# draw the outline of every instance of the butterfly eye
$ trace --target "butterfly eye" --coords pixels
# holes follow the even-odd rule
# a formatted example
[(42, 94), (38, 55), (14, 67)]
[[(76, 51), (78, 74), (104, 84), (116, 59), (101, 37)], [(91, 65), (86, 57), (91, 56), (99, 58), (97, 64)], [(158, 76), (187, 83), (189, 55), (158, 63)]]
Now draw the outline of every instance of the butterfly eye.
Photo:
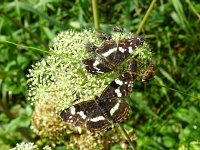
[(90, 51), (94, 51), (99, 47), (96, 46), (92, 43), (86, 43), (85, 48), (86, 50)]
[(134, 60), (133, 60), (130, 65), (129, 67), (130, 69), (131, 70), (135, 72), (136, 72), (137, 68), (137, 62)]

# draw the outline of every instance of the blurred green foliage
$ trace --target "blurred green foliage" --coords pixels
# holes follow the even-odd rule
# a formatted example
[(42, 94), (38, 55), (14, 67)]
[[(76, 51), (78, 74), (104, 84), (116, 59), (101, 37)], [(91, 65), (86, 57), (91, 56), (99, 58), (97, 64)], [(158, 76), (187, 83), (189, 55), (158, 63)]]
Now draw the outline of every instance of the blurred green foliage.
[[(132, 110), (131, 114), (126, 122), (127, 127), (133, 128), (137, 136), (137, 149), (199, 149), (200, 145), (200, 52), (200, 22), (200, 5), (197, 0), (189, 1), (190, 0), (182, 1), (181, 0), (165, 1), (161, 0), (156, 3), (153, 10), (150, 14), (141, 32), (152, 47), (155, 56), (154, 60), (158, 68), (157, 76), (150, 83), (144, 84), (136, 82), (134, 91), (129, 102)], [(48, 51), (48, 46), (58, 32), (69, 29), (81, 30), (85, 28), (94, 28), (91, 4), (89, 0), (64, 1), (46, 0), (42, 1), (32, 0), (25, 1), (19, 0), (12, 1), (2, 0), (0, 4), (0, 86), (1, 90), (0, 109), (0, 149), (8, 149), (15, 146), (17, 142), (28, 141), (41, 144), (40, 138), (31, 131), (30, 126), (30, 118), (32, 109), (26, 99), (27, 96), (26, 77), (28, 70), (34, 63), (45, 55), (44, 51)], [(119, 1), (115, 0), (111, 1), (100, 0), (98, 4), (100, 19), (100, 25), (103, 31), (109, 31), (112, 25), (115, 24), (122, 26), (129, 31), (135, 32), (144, 16), (151, 2), (150, 0)], [(120, 145), (114, 145), (111, 150), (120, 149)], [(40, 49), (41, 51), (35, 49), (22, 47), (23, 45)], [(9, 41), (19, 45), (14, 45), (5, 41)]]

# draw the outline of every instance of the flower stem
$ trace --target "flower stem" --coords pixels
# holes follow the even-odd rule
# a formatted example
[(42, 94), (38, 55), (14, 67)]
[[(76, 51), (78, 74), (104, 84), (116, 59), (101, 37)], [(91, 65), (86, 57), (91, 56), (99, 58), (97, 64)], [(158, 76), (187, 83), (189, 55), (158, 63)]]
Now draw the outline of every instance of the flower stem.
[(133, 150), (135, 150), (134, 145), (134, 144), (131, 140), (129, 136), (123, 126), (119, 123), (118, 124), (118, 125), (124, 134), (130, 145), (132, 149)]
[(97, 5), (97, 0), (92, 0), (92, 3), (93, 15), (95, 27), (96, 30), (99, 30), (100, 29), (99, 22), (98, 10)]
[(154, 4), (155, 6), (156, 0), (152, 0), (152, 1), (143, 19), (142, 20), (142, 21), (139, 26), (137, 32), (136, 30), (136, 35), (139, 35), (141, 31), (141, 30), (143, 27), (147, 19), (150, 14), (151, 10), (152, 11)]

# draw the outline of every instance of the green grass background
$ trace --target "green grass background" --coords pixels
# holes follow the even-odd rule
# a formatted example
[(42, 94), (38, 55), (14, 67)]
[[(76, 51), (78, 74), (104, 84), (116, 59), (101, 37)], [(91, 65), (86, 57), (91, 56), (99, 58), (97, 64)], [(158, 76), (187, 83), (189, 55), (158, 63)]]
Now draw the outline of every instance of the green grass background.
[[(133, 129), (137, 136), (136, 144), (138, 149), (158, 149), (162, 150), (167, 149), (200, 149), (200, 3), (196, 0), (188, 0), (184, 1), (178, 0), (156, 1), (152, 10), (148, 15), (145, 23), (140, 32), (145, 38), (152, 48), (154, 54), (154, 61), (158, 68), (158, 71), (154, 80), (147, 84), (135, 83), (135, 89), (131, 96), (131, 104), (132, 112), (127, 123), (134, 124)], [(15, 147), (16, 143), (31, 141), (40, 145), (40, 137), (34, 134), (30, 128), (30, 117), (33, 109), (27, 101), (27, 90), (26, 75), (32, 64), (39, 60), (47, 54), (48, 46), (56, 35), (60, 32), (68, 29), (72, 29), (80, 31), (86, 28), (96, 28), (93, 17), (92, 2), (88, 0), (61, 1), (53, 0), (45, 0), (41, 1), (35, 0), (17, 0), (11, 1), (5, 0), (1, 0), (0, 5), (0, 86), (1, 90), (0, 109), (0, 149), (7, 149)], [(119, 25), (132, 32), (136, 33), (150, 5), (151, 0), (110, 1), (100, 0), (97, 5), (99, 16), (98, 20), (102, 31), (109, 31), (113, 25)], [(117, 145), (113, 145), (112, 149), (118, 149)]]

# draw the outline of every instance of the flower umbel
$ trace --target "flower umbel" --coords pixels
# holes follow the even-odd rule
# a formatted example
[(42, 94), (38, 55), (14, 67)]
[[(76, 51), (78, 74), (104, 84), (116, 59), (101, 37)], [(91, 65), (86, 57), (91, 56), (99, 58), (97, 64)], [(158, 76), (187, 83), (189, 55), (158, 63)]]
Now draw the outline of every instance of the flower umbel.
[[(79, 101), (83, 101), (87, 100), (94, 99), (95, 95), (100, 95), (105, 87), (117, 76), (116, 72), (109, 73), (98, 76), (92, 75), (86, 72), (84, 64), (82, 62), (83, 59), (87, 58), (92, 55), (85, 50), (85, 43), (90, 42), (99, 45), (103, 42), (96, 37), (96, 32), (89, 30), (85, 30), (81, 33), (70, 30), (65, 32), (60, 33), (54, 41), (50, 49), (50, 55), (34, 65), (33, 64), (33, 69), (29, 70), (30, 74), (28, 75), (29, 95), (28, 99), (31, 100), (32, 104), (40, 103), (46, 100), (46, 99), (54, 97), (57, 102), (55, 106), (58, 111), (69, 106), (75, 102), (78, 98)], [(144, 64), (150, 61), (152, 53), (147, 49), (149, 48), (145, 42), (142, 47), (135, 49), (132, 56), (138, 55), (137, 59), (139, 59)], [(127, 33), (122, 34), (118, 33), (113, 34), (113, 39), (118, 40), (124, 38), (129, 38), (132, 36), (131, 33), (127, 34)]]
[[(18, 143), (17, 142), (16, 147), (15, 147), (10, 150), (39, 150), (38, 146), (33, 143), (29, 142), (30, 143), (26, 143), (22, 142), (23, 143)], [(50, 148), (47, 144), (44, 148), (43, 146), (43, 150), (51, 150), (51, 146)]]
[[(62, 110), (70, 106), (75, 103), (83, 101), (91, 100), (95, 98), (95, 96), (100, 96), (102, 92), (106, 87), (107, 85), (124, 71), (128, 65), (128, 62), (137, 55), (137, 60), (141, 63), (140, 70), (144, 70), (147, 63), (151, 61), (152, 54), (147, 44), (145, 43), (140, 47), (136, 48), (130, 58), (122, 64), (124, 67), (118, 71), (108, 73), (96, 76), (88, 73), (87, 72), (83, 63), (81, 61), (95, 54), (94, 53), (90, 53), (85, 50), (85, 44), (88, 42), (96, 44), (94, 45), (99, 45), (103, 42), (96, 37), (97, 32), (90, 30), (85, 30), (81, 32), (78, 32), (71, 30), (64, 32), (60, 33), (55, 39), (50, 49), (50, 54), (45, 58), (31, 67), (33, 68), (29, 70), (28, 80), (29, 92), (28, 90), (29, 95), (28, 98), (32, 104), (36, 106), (35, 112), (32, 119), (32, 127), (37, 133), (41, 133), (45, 136), (45, 132), (56, 131), (52, 128), (60, 128), (59, 123), (54, 123), (46, 128), (44, 126), (49, 125), (47, 121), (51, 122), (53, 116), (49, 117), (48, 111), (51, 111), (51, 110), (47, 108), (54, 107), (52, 111), (55, 111), (54, 115), (56, 115), (55, 118), (58, 117), (58, 113)], [(131, 33), (113, 33), (112, 38), (117, 41), (124, 38), (129, 38), (133, 36)], [(35, 117), (34, 118), (35, 114), (41, 114), (41, 118), (46, 118), (41, 120), (40, 124), (45, 125), (41, 127), (36, 123), (39, 116)], [(62, 131), (63, 135), (67, 133)], [(43, 107), (47, 105), (51, 107)], [(55, 134), (47, 134), (50, 136)]]

